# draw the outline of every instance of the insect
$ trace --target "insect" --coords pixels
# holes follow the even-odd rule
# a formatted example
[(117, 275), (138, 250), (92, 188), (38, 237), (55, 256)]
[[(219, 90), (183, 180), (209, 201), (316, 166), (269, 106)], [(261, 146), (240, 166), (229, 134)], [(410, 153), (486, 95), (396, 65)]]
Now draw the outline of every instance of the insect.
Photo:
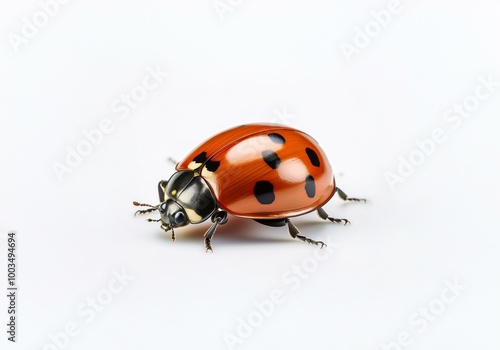
[(289, 234), (293, 237), (305, 242), (323, 247), (326, 243), (303, 236), (290, 219), (316, 210), (321, 219), (337, 223), (349, 224), (349, 220), (330, 217), (322, 208), (336, 192), (345, 201), (367, 202), (365, 199), (351, 198), (336, 186), (331, 166), (324, 152), (315, 140), (304, 132), (287, 126), (274, 124), (246, 124), (226, 130), (208, 139), (196, 148), (183, 160), (176, 165), (176, 172), (167, 180), (160, 181), (158, 187), (160, 204), (154, 205), (133, 202), (135, 206), (149, 207), (144, 210), (137, 210), (136, 215), (159, 211), (160, 219), (146, 219), (150, 222), (159, 222), (162, 229), (172, 233), (172, 240), (175, 240), (174, 228), (204, 222), (210, 218), (212, 222), (204, 237), (206, 251), (213, 251), (211, 241), (218, 226), (226, 223), (230, 214), (239, 217), (252, 219), (262, 224), (275, 227), (287, 226)]

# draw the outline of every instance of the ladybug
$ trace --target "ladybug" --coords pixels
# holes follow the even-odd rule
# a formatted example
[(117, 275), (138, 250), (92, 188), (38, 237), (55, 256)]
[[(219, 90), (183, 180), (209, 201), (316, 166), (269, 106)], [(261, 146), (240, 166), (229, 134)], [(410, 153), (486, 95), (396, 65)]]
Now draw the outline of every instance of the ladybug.
[(204, 222), (211, 217), (212, 224), (204, 235), (206, 251), (213, 251), (211, 241), (218, 226), (226, 223), (230, 214), (239, 217), (252, 219), (262, 224), (275, 227), (287, 226), (290, 235), (305, 242), (323, 247), (326, 243), (305, 237), (289, 219), (316, 210), (321, 219), (346, 225), (350, 221), (331, 217), (321, 208), (337, 193), (345, 201), (367, 201), (364, 199), (350, 198), (336, 186), (331, 166), (324, 152), (314, 138), (299, 130), (284, 125), (268, 124), (248, 124), (229, 129), (210, 138), (197, 147), (183, 160), (176, 165), (176, 172), (167, 180), (160, 181), (158, 187), (160, 204), (156, 206), (134, 202), (134, 206), (144, 206), (150, 209), (138, 210), (135, 214), (141, 214), (158, 211), (162, 217), (158, 219), (146, 219), (150, 222), (160, 222), (161, 228), (167, 232), (172, 230), (172, 239), (175, 240), (174, 228)]

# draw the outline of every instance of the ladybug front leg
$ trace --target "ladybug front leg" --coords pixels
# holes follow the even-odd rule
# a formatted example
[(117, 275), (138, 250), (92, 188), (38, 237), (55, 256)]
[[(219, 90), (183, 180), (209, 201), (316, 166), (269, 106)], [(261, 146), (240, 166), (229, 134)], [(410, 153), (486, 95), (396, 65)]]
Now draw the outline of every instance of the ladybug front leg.
[(211, 220), (213, 223), (209, 229), (206, 232), (204, 236), (205, 238), (205, 242), (206, 252), (211, 251), (213, 252), (211, 241), (218, 225), (222, 225), (226, 223), (228, 219), (227, 216), (227, 212), (223, 210), (219, 210), (212, 215)]
[(321, 249), (322, 248), (327, 245), (324, 242), (320, 241), (316, 241), (307, 237), (300, 235), (300, 232), (296, 226), (287, 218), (285, 221), (288, 226), (288, 229), (289, 233), (292, 237), (293, 238), (297, 238), (304, 242), (311, 244), (317, 245), (321, 245)]

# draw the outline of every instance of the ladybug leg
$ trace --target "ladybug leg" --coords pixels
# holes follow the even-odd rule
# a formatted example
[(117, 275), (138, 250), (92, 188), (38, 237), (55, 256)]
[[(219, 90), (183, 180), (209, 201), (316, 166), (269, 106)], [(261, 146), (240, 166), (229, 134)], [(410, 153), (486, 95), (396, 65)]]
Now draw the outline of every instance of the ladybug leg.
[(304, 242), (311, 244), (317, 245), (321, 245), (321, 249), (322, 248), (327, 245), (324, 242), (320, 241), (316, 241), (307, 237), (300, 235), (300, 231), (288, 218), (284, 220), (288, 226), (288, 229), (289, 233), (292, 237), (293, 238), (297, 238)]
[(339, 219), (328, 216), (328, 215), (325, 210), (321, 209), (323, 208), (318, 208), (317, 211), (319, 216), (324, 220), (330, 220), (331, 222), (338, 223), (344, 223), (344, 226), (351, 223), (350, 222), (350, 221), (346, 219)]
[[(176, 239), (175, 235), (174, 230), (173, 228), (162, 223), (160, 226), (165, 232), (173, 231), (172, 232), (171, 237), (172, 241), (175, 241)], [(151, 219), (147, 219), (148, 222), (161, 222), (161, 219), (155, 220)]]
[(227, 216), (227, 212), (223, 210), (219, 210), (212, 215), (211, 220), (213, 224), (211, 226), (206, 232), (204, 236), (205, 238), (205, 244), (206, 252), (211, 251), (213, 252), (211, 241), (218, 225), (222, 225), (226, 223), (228, 219)]
[(366, 204), (366, 199), (358, 198), (351, 198), (346, 195), (341, 189), (337, 187), (336, 190), (337, 193), (339, 194), (340, 198), (344, 200), (345, 201), (365, 202)]

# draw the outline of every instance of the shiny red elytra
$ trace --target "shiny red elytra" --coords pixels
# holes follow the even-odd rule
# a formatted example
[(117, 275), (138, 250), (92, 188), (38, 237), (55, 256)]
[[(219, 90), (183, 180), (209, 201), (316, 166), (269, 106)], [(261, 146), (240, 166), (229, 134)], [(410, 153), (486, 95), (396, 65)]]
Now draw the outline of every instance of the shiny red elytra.
[(350, 198), (336, 186), (332, 168), (323, 150), (313, 138), (302, 131), (281, 125), (269, 124), (248, 124), (229, 129), (210, 138), (197, 147), (183, 160), (177, 164), (175, 173), (167, 180), (160, 181), (158, 185), (160, 203), (156, 206), (134, 202), (135, 206), (146, 206), (150, 209), (136, 211), (136, 215), (157, 211), (161, 214), (161, 219), (147, 219), (151, 222), (160, 222), (161, 228), (168, 232), (172, 230), (172, 239), (175, 240), (174, 228), (203, 222), (211, 217), (212, 225), (204, 234), (206, 250), (212, 251), (211, 240), (217, 227), (227, 222), (229, 214), (240, 217), (252, 219), (262, 224), (276, 227), (287, 226), (290, 235), (303, 241), (323, 247), (325, 243), (302, 236), (290, 218), (316, 210), (321, 218), (332, 222), (348, 224), (348, 220), (329, 217), (322, 208), (336, 192), (345, 201), (365, 201), (364, 199)]

